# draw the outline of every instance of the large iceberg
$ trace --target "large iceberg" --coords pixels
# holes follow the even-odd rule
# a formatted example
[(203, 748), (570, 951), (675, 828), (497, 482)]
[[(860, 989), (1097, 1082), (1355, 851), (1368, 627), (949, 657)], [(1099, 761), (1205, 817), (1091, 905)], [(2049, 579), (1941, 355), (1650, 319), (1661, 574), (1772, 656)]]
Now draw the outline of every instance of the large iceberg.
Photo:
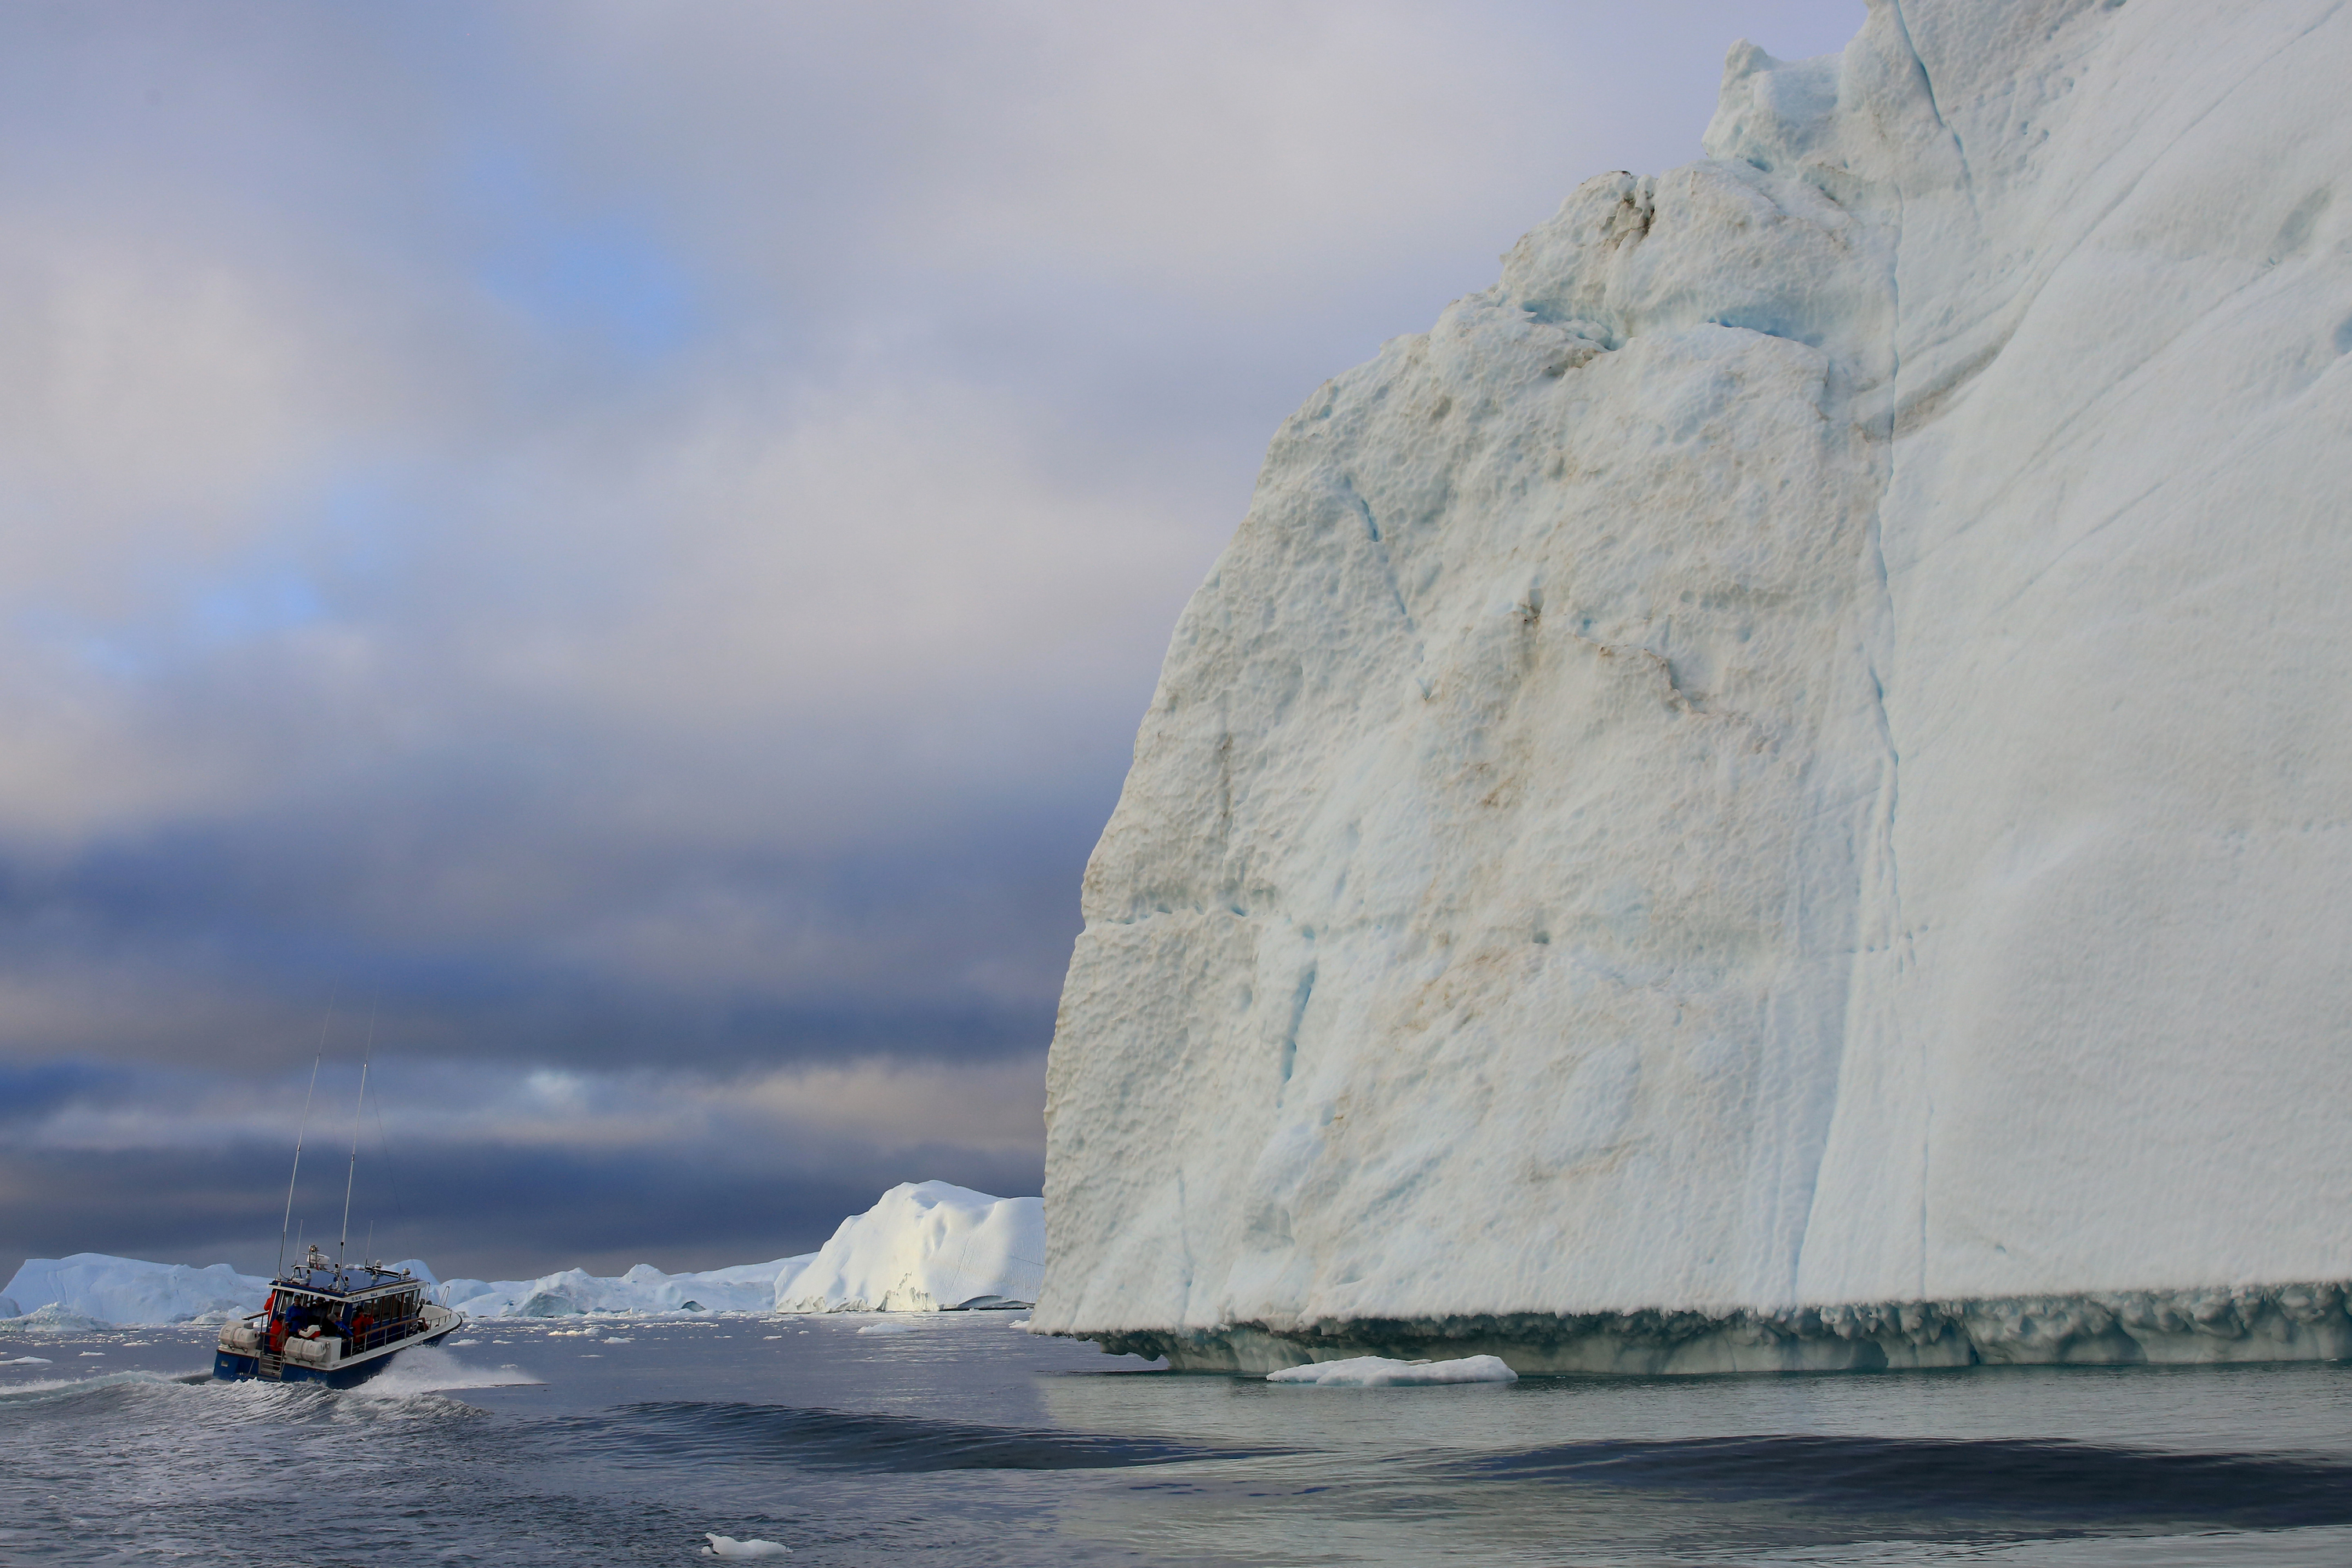
[(1048, 1075), (1049, 1258), (1034, 1326), (1199, 1366), (1268, 1367), (1360, 1354), (1500, 1354), (1517, 1367), (1662, 1370), (2352, 1355), (2342, 1282), (2352, 1274), (2352, 18), (2327, 0), (1877, 0), (1843, 55), (1789, 64), (1736, 46), (1701, 162), (1660, 175), (1594, 178), (1506, 257), (1502, 280), (1318, 391), (1274, 438), (1250, 514), (1179, 623), (1119, 805), (1092, 859)]
[(845, 1218), (819, 1252), (698, 1273), (667, 1274), (641, 1263), (619, 1277), (598, 1277), (575, 1268), (525, 1281), (449, 1280), (441, 1292), (444, 1301), (475, 1317), (550, 1317), (598, 1312), (919, 1311), (1028, 1304), (1035, 1296), (1045, 1257), (1045, 1230), (1038, 1197), (1004, 1199), (935, 1180), (893, 1186), (867, 1212)]
[[(199, 1268), (80, 1252), (60, 1259), (26, 1259), (0, 1291), (0, 1300), (11, 1308), (6, 1316), (36, 1316), (53, 1308), (52, 1317), (73, 1317), (107, 1324), (159, 1325), (239, 1316), (259, 1310), (270, 1286), (267, 1279), (239, 1274), (226, 1263)], [(433, 1276), (419, 1259), (397, 1265), (431, 1282)]]

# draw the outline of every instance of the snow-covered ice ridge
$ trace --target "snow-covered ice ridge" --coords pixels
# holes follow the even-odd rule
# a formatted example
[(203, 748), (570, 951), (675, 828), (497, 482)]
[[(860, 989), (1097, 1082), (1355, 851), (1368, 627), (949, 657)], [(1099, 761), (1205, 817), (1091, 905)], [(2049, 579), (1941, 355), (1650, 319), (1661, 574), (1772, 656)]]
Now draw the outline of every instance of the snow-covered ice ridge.
[(1594, 178), (1506, 257), (1502, 280), (1318, 391), (1274, 438), (1249, 516), (1179, 622), (1120, 803), (1093, 858), (1049, 1071), (1048, 1267), (1033, 1324), (1205, 1366), (1491, 1350), (1521, 1369), (1905, 1364), (1928, 1361), (2345, 1355), (2352, 1258), (2352, 16), (2322, 1), (1878, 0), (1843, 55), (1791, 64), (1736, 46), (1702, 161), (1662, 175)]
[[(845, 1219), (820, 1251), (765, 1263), (671, 1275), (640, 1264), (620, 1277), (597, 1277), (575, 1268), (525, 1281), (437, 1280), (439, 1299), (474, 1317), (551, 1317), (583, 1313), (913, 1311), (1027, 1303), (1036, 1297), (1045, 1240), (1039, 1198), (1004, 1199), (939, 1181), (893, 1186), (867, 1212)], [(28, 1259), (0, 1294), (0, 1318), (26, 1312), (111, 1323), (166, 1323), (257, 1311), (269, 1283), (216, 1264), (206, 1270), (82, 1253), (63, 1260)], [(435, 1278), (421, 1260), (401, 1265), (431, 1282)]]

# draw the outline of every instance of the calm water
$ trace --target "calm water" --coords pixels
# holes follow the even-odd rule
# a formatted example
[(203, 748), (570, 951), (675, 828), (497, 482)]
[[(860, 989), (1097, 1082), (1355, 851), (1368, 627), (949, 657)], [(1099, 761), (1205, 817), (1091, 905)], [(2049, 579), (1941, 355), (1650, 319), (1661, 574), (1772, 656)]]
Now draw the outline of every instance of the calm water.
[(2352, 1368), (2003, 1370), (1868, 1376), (1636, 1381), (1528, 1379), (1514, 1386), (1328, 1391), (1164, 1372), (1016, 1332), (992, 1314), (899, 1320), (911, 1332), (860, 1336), (870, 1317), (601, 1326), (591, 1335), (500, 1325), (470, 1331), (474, 1345), (408, 1353), (407, 1364), (354, 1393), (173, 1382), (208, 1364), (209, 1333), (181, 1330), (0, 1342), (0, 1361), (30, 1354), (48, 1364), (0, 1367), (0, 1563), (273, 1564), (705, 1563), (703, 1531), (783, 1542), (798, 1564), (1313, 1563), (1661, 1564), (2352, 1564)]

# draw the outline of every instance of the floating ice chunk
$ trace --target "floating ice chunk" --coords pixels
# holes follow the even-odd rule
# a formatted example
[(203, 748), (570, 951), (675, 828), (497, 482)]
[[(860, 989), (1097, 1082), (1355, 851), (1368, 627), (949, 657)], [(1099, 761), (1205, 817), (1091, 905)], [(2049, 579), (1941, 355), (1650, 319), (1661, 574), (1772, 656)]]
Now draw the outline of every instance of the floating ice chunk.
[(50, 1359), (30, 1355), (22, 1355), (9, 1360), (0, 1360), (0, 1366), (16, 1365), (51, 1365)]
[(79, 1352), (80, 1357), (85, 1358), (99, 1357), (102, 1358), (106, 1352)]
[(602, 1342), (614, 1345), (634, 1343), (633, 1337), (606, 1337)]
[(12, 1321), (12, 1326), (24, 1331), (47, 1335), (79, 1334), (113, 1327), (112, 1323), (70, 1309), (60, 1303), (51, 1302)]
[(478, 1339), (469, 1338), (448, 1342), (448, 1348), (460, 1348), (477, 1346), (484, 1342)]
[(1507, 1384), (1517, 1381), (1517, 1375), (1497, 1356), (1486, 1354), (1452, 1360), (1405, 1362), (1372, 1355), (1293, 1367), (1267, 1374), (1269, 1383), (1330, 1387), (1376, 1387), (1465, 1384)]
[(907, 1325), (886, 1322), (865, 1325), (855, 1331), (859, 1335), (891, 1335), (910, 1333), (914, 1331)]
[(703, 1554), (729, 1558), (760, 1558), (790, 1554), (792, 1549), (773, 1542), (754, 1538), (739, 1539), (709, 1532), (705, 1534), (711, 1544), (703, 1549)]

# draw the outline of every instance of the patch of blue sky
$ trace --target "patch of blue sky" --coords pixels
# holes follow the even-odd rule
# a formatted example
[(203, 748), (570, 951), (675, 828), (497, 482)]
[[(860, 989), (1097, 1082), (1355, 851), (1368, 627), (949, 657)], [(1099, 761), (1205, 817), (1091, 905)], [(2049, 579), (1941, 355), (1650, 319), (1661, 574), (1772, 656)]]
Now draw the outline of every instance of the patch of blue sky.
[(196, 595), (189, 608), (189, 621), (198, 641), (215, 644), (259, 640), (326, 620), (330, 611), (317, 586), (299, 568), (281, 563), (238, 580), (217, 583)]
[(562, 342), (600, 349), (635, 369), (675, 356), (693, 342), (702, 324), (695, 271), (659, 237), (650, 221), (567, 210), (527, 160), (507, 153), (485, 153), (475, 159), (465, 182), (488, 229), (486, 249), (474, 268), (477, 280), (491, 296)]

